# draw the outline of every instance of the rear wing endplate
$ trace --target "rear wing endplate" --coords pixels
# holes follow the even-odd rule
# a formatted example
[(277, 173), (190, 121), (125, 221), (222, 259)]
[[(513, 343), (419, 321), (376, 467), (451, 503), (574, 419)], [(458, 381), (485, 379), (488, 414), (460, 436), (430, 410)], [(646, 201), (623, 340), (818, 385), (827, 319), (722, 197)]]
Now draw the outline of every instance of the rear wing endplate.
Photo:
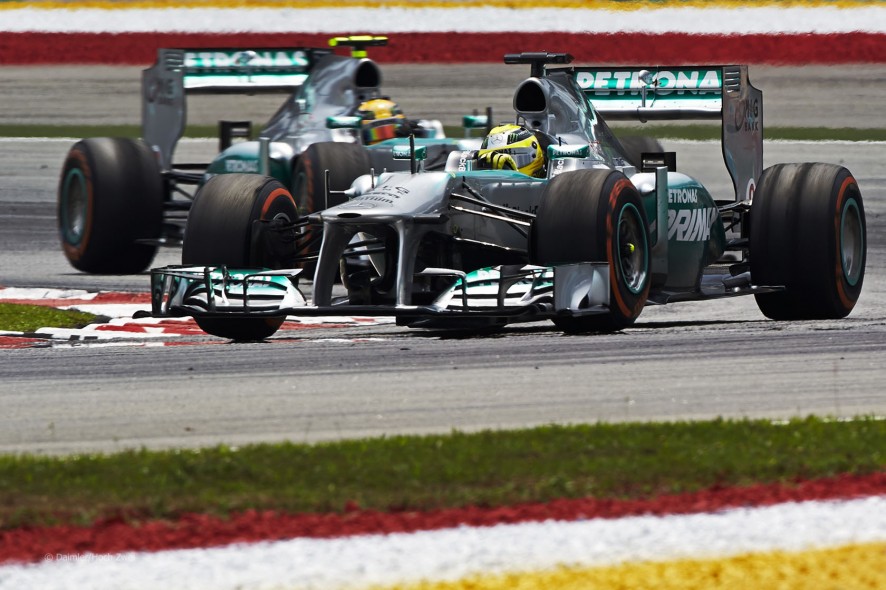
[(323, 56), (331, 53), (332, 49), (318, 48), (223, 49), (159, 49), (156, 64), (142, 72), (142, 137), (159, 155), (164, 171), (171, 167), (172, 154), (177, 142), (183, 134), (186, 122), (186, 94), (200, 94), (290, 92), (305, 82), (312, 67)]
[(747, 65), (721, 66), (625, 67), (582, 67), (570, 68), (578, 85), (597, 111), (607, 120), (656, 121), (718, 119), (722, 121), (722, 149), (725, 163), (733, 182), (736, 200), (750, 200), (763, 168), (763, 115), (762, 92), (750, 83)]

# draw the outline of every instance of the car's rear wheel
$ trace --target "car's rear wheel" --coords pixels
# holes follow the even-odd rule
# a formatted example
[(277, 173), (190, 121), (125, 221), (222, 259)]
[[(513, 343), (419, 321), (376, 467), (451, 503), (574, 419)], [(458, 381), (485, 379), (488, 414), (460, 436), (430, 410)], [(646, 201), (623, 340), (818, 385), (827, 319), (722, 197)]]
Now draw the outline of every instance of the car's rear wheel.
[(123, 138), (91, 138), (79, 141), (70, 149), (63, 165), (57, 196), (57, 221), (64, 254), (73, 267), (84, 272), (100, 274), (130, 274), (144, 271), (155, 257), (158, 245), (139, 243), (139, 239), (156, 239), (160, 237), (163, 219), (164, 190), (159, 165), (150, 148), (142, 141)]
[[(268, 251), (257, 237), (258, 221), (285, 226), (292, 223), (298, 216), (295, 203), (289, 191), (278, 181), (272, 178), (250, 174), (226, 174), (213, 177), (197, 192), (190, 212), (183, 245), (182, 263), (192, 265), (228, 266), (234, 268), (280, 268), (276, 254)], [(283, 323), (285, 316), (253, 318), (196, 318), (197, 324), (207, 333), (235, 340), (254, 340), (266, 338), (276, 332)]]
[(847, 169), (838, 165), (819, 163), (779, 164), (766, 169), (762, 174), (753, 199), (750, 224), (750, 256), (752, 281), (758, 285), (784, 285), (785, 291), (755, 295), (758, 307), (765, 316), (778, 320), (833, 319), (845, 317), (855, 306), (862, 288), (866, 259), (866, 225), (862, 197), (855, 179)]
[(546, 188), (531, 232), (530, 258), (533, 263), (547, 266), (579, 262), (608, 262), (610, 271), (610, 303), (608, 313), (574, 317), (566, 316), (554, 318), (554, 323), (566, 332), (611, 332), (630, 326), (640, 314), (648, 297), (650, 285), (650, 258), (645, 213), (639, 194), (629, 180), (619, 172), (608, 170), (581, 170), (562, 174), (554, 178)]
[(371, 164), (366, 150), (362, 145), (332, 142), (321, 142), (310, 145), (297, 160), (293, 174), (292, 194), (302, 216), (346, 202), (347, 198), (342, 195), (331, 194), (326, 200), (325, 187), (325, 171), (330, 170), (329, 191), (342, 191), (348, 189), (356, 178), (370, 172)]
[[(348, 189), (356, 178), (370, 172), (371, 166), (369, 155), (363, 145), (331, 142), (321, 142), (310, 145), (297, 160), (293, 170), (291, 190), (300, 214), (307, 215), (345, 202), (347, 198), (340, 194), (326, 195), (325, 170), (330, 172), (329, 191), (343, 191)], [(307, 236), (304, 241), (307, 247), (299, 254), (303, 256), (316, 255), (319, 250), (321, 229), (310, 225), (306, 230)], [(314, 263), (309, 263), (305, 265), (306, 271), (313, 271)]]

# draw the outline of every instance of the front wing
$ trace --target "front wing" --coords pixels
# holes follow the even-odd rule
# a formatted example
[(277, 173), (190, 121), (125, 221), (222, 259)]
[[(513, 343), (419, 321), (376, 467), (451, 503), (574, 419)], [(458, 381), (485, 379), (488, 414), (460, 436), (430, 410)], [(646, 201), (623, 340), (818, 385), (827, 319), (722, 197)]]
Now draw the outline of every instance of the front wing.
[(349, 305), (346, 297), (334, 298), (331, 305), (320, 306), (310, 305), (298, 285), (300, 269), (272, 270), (230, 269), (226, 267), (170, 266), (151, 270), (152, 317), (254, 318), (288, 316), (347, 316), (396, 317), (399, 324), (415, 327), (436, 328), (460, 328), (543, 320), (561, 316), (576, 316), (607, 313), (609, 301), (609, 265), (604, 263), (581, 263), (554, 267), (522, 266), (490, 267), (466, 273), (457, 270), (426, 268), (416, 276), (450, 276), (454, 282), (429, 305)]

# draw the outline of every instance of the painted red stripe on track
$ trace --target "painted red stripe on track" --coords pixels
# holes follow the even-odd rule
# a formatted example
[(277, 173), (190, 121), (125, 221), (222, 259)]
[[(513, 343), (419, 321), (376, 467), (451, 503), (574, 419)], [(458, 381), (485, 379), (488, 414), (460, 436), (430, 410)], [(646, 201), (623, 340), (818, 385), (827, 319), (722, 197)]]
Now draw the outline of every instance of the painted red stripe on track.
[(43, 339), (15, 336), (0, 336), (0, 349), (22, 349), (47, 345), (47, 341)]
[(146, 324), (152, 328), (157, 328), (168, 334), (191, 335), (207, 336), (205, 332), (197, 326), (196, 322), (192, 318), (185, 321), (159, 320), (156, 323)]
[(167, 321), (157, 320), (156, 322), (146, 323), (140, 323), (130, 322), (119, 324), (96, 324), (89, 327), (96, 331), (119, 332), (146, 333), (160, 333), (172, 335), (197, 335), (206, 336), (206, 333), (201, 330), (193, 320), (183, 321)]
[(89, 527), (60, 526), (40, 528), (32, 527), (0, 531), (0, 563), (14, 561), (37, 562), (46, 554), (90, 552), (100, 554), (130, 551), (151, 551), (227, 545), (232, 543), (277, 540), (299, 537), (328, 538), (359, 534), (370, 534), (432, 530), (462, 525), (479, 526), (549, 520), (573, 520), (587, 518), (615, 518), (640, 515), (661, 515), (711, 512), (727, 508), (770, 505), (798, 501), (846, 499), (886, 494), (886, 472), (869, 475), (843, 475), (831, 478), (788, 484), (771, 484), (737, 488), (715, 488), (693, 493), (637, 500), (597, 499), (563, 499), (550, 502), (491, 508), (471, 507), (423, 512), (403, 512), (387, 513), (361, 510), (356, 505), (345, 506), (342, 514), (284, 514), (267, 511), (250, 511), (224, 519), (202, 514), (187, 514), (174, 521), (149, 521), (134, 525), (122, 518), (107, 519)]
[[(886, 63), (886, 35), (874, 33), (771, 35), (696, 35), (685, 33), (656, 34), (644, 33), (583, 34), (548, 32), (521, 32), (517, 37), (512, 33), (432, 33), (391, 33), (389, 45), (372, 52), (373, 57), (383, 63), (410, 63), (429, 62), (448, 63), (479, 62), (500, 63), (504, 53), (531, 50), (541, 50), (572, 53), (578, 63), (647, 63), (651, 64), (732, 63), (783, 64), (790, 65), (868, 63)], [(225, 34), (156, 33), (0, 33), (0, 62), (6, 65), (85, 64), (150, 65), (155, 61), (157, 49), (163, 47), (192, 47), (249, 46), (255, 48), (287, 46), (326, 46), (332, 34), (280, 34), (258, 33)]]
[(149, 327), (152, 328), (155, 326), (151, 325), (147, 326), (139, 324), (124, 324), (120, 325), (116, 324), (102, 324), (94, 326), (93, 330), (107, 332), (122, 332), (143, 333), (147, 333)]

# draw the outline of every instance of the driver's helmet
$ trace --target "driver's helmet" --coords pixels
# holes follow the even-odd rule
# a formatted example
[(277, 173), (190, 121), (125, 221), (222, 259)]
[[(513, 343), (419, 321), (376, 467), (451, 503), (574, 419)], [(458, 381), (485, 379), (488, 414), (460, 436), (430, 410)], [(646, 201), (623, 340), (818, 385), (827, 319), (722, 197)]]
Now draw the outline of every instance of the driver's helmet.
[(364, 144), (369, 145), (396, 137), (398, 129), (405, 121), (405, 116), (396, 103), (386, 98), (375, 98), (361, 103), (357, 109), (357, 115), (363, 118), (361, 126)]
[(493, 128), (483, 140), (477, 157), (482, 165), (495, 169), (512, 169), (530, 176), (544, 176), (544, 155), (537, 137), (525, 127), (514, 124), (504, 124)]

